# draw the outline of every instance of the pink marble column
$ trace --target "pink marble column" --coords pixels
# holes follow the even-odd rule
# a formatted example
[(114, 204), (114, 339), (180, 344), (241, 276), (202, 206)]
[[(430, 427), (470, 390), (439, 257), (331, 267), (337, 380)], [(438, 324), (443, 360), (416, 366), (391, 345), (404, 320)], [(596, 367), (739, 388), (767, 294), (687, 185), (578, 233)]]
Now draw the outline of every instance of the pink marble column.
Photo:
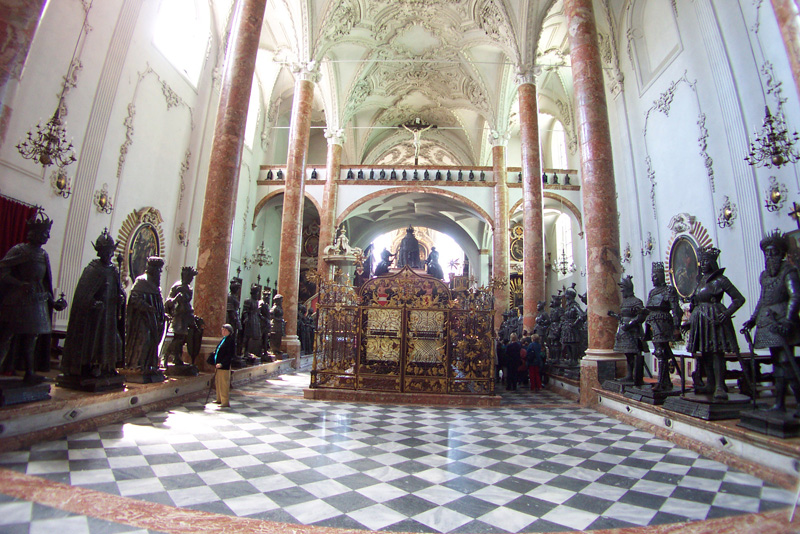
[(0, 0), (0, 146), (2, 146), (11, 116), (14, 94), (34, 36), (35, 31), (47, 0)]
[(198, 245), (197, 275), (195, 283), (195, 307), (197, 314), (205, 319), (206, 329), (210, 336), (216, 336), (225, 322), (228, 287), (229, 254), (244, 139), (244, 133), (257, 52), (265, 8), (266, 0), (245, 0), (237, 4), (221, 87), (219, 108), (214, 133), (206, 190), (203, 215)]
[(283, 295), (283, 307), (286, 330), (281, 346), (295, 361), (295, 366), (299, 365), (300, 351), (300, 343), (297, 333), (297, 319), (302, 227), (302, 218), (304, 198), (304, 180), (307, 152), (309, 143), (314, 87), (318, 74), (304, 68), (296, 74), (297, 78), (292, 110), (287, 161), (287, 167), (281, 227), (281, 239), (278, 280), (278, 292)]
[(800, 98), (800, 14), (800, 0), (772, 0), (772, 4), (786, 49), (798, 95)]
[(523, 305), (524, 309), (523, 328), (529, 332), (533, 332), (538, 301), (545, 300), (545, 288), (543, 206), (539, 141), (537, 96), (533, 73), (520, 74), (518, 83), (522, 169), (523, 181)]
[(318, 259), (318, 271), (328, 274), (329, 267), (324, 258), (323, 249), (332, 244), (335, 233), (335, 226), (338, 195), (338, 179), (341, 167), (341, 157), (344, 139), (343, 130), (334, 130), (325, 133), (328, 140), (328, 146), (326, 166), (327, 179), (324, 187), (322, 209), (320, 216), (319, 252)]
[(610, 133), (602, 70), (592, 0), (563, 0), (570, 43), (573, 81), (580, 146), (584, 225), (586, 238), (588, 299), (588, 349), (581, 368), (581, 403), (592, 404), (597, 401), (591, 387), (599, 386), (597, 378), (597, 362), (601, 360), (615, 360), (621, 357), (613, 351), (617, 321), (606, 314), (609, 310), (618, 311), (620, 306), (620, 296), (617, 284), (621, 272), (616, 197)]
[(495, 329), (499, 328), (503, 320), (503, 312), (508, 310), (510, 290), (509, 285), (509, 227), (507, 174), (505, 153), (507, 137), (494, 133), (490, 139), (493, 145), (492, 151), (493, 177), (495, 181), (494, 192), (494, 217), (493, 240), (492, 273), (493, 278), (497, 283), (494, 290), (495, 310)]

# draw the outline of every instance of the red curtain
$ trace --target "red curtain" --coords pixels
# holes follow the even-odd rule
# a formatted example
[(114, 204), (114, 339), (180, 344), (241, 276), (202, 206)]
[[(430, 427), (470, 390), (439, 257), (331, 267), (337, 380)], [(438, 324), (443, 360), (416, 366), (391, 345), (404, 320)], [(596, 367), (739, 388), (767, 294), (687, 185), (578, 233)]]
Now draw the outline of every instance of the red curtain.
[(10, 248), (15, 245), (26, 240), (26, 222), (36, 214), (38, 208), (16, 201), (12, 199), (0, 196), (0, 258), (4, 257)]

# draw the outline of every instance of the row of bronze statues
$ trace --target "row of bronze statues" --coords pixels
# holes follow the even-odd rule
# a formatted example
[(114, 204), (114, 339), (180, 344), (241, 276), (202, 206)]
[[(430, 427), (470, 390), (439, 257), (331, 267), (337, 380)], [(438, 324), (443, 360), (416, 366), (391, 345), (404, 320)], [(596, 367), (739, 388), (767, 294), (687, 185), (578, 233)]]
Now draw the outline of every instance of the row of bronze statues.
[(364, 250), (365, 256), (364, 262), (357, 268), (353, 283), (354, 287), (359, 287), (367, 280), (374, 276), (383, 276), (389, 274), (392, 264), (396, 261), (397, 269), (407, 266), (412, 269), (425, 269), (427, 274), (440, 280), (444, 280), (444, 272), (439, 262), (439, 253), (433, 245), (426, 259), (422, 261), (421, 247), (415, 235), (413, 227), (409, 225), (396, 253), (392, 253), (386, 248), (381, 253), (381, 260), (372, 272), (372, 244)]

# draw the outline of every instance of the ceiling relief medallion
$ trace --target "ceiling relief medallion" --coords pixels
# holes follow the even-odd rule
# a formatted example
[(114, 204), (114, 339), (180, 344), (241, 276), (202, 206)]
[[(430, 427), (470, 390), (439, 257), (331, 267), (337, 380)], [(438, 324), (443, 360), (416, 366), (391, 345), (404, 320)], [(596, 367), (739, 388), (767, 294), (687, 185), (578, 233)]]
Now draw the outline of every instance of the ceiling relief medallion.
[(477, 3), (475, 11), (475, 19), (480, 29), (484, 31), (488, 37), (494, 41), (499, 43), (511, 50), (515, 51), (515, 58), (519, 56), (513, 30), (507, 13), (504, 8), (499, 5), (493, 0), (486, 0), (482, 3)]
[(340, 0), (330, 4), (332, 7), (326, 14), (320, 27), (322, 33), (317, 42), (321, 42), (335, 41), (348, 35), (361, 19), (361, 11), (357, 0)]

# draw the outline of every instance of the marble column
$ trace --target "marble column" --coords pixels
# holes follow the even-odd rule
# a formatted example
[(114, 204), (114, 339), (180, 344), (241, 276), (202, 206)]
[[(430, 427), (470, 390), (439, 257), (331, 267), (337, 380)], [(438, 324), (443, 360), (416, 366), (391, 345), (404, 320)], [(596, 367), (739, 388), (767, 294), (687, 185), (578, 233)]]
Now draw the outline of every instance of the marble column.
[(772, 4), (787, 53), (793, 76), (798, 97), (800, 97), (800, 14), (800, 0), (772, 0)]
[(210, 336), (216, 336), (225, 322), (228, 287), (229, 255), (244, 138), (244, 133), (257, 52), (265, 8), (266, 0), (245, 0), (237, 4), (222, 80), (218, 113), (214, 131), (200, 234), (198, 244), (197, 276), (195, 282), (194, 306), (197, 314), (203, 318)]
[(591, 387), (598, 387), (597, 368), (603, 360), (615, 361), (622, 357), (613, 351), (617, 321), (607, 315), (608, 311), (619, 311), (621, 301), (617, 283), (621, 273), (616, 196), (610, 133), (603, 75), (592, 0), (563, 0), (570, 45), (577, 122), (580, 146), (584, 225), (586, 238), (588, 301), (588, 349), (581, 365), (581, 404), (596, 404), (597, 398)]
[(12, 111), (13, 102), (18, 82), (32, 42), (37, 25), (47, 0), (0, 0), (0, 146), (2, 146), (9, 123)]
[(299, 366), (300, 350), (300, 342), (297, 333), (297, 319), (303, 207), (306, 158), (309, 144), (314, 85), (319, 76), (311, 64), (295, 67), (296, 80), (288, 144), (287, 166), (281, 226), (281, 240), (279, 260), (278, 291), (284, 297), (283, 302), (285, 325), (285, 333), (282, 343), (282, 348), (295, 362), (295, 367)]
[(328, 274), (329, 267), (324, 258), (323, 249), (332, 244), (335, 234), (335, 229), (338, 193), (338, 185), (337, 181), (340, 174), (341, 164), (341, 157), (344, 139), (344, 131), (340, 129), (327, 130), (325, 135), (328, 140), (328, 147), (326, 165), (326, 181), (323, 193), (322, 213), (320, 215), (319, 252), (318, 259), (318, 270), (323, 273)]
[(537, 96), (534, 73), (527, 72), (518, 74), (518, 86), (523, 187), (523, 306), (524, 310), (523, 321), (523, 328), (529, 332), (534, 332), (537, 302), (545, 299), (543, 205), (539, 140)]
[(509, 215), (506, 161), (506, 146), (509, 136), (493, 131), (489, 138), (492, 145), (493, 178), (495, 182), (494, 191), (494, 217), (493, 240), (492, 277), (495, 283), (494, 293), (495, 307), (495, 330), (499, 329), (503, 319), (503, 312), (509, 309)]

